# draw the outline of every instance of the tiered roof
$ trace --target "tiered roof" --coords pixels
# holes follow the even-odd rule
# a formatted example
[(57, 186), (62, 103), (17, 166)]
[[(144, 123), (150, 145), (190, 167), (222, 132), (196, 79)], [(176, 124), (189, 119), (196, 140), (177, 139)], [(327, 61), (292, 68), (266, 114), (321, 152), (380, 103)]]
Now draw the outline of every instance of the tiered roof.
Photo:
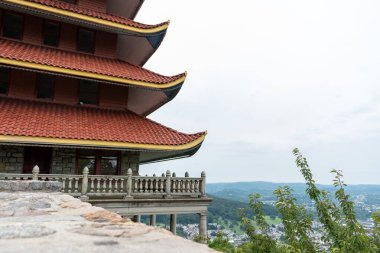
[(76, 5), (56, 0), (2, 0), (3, 4), (7, 4), (12, 6), (25, 8), (51, 15), (73, 19), (89, 22), (95, 25), (107, 26), (111, 28), (124, 30), (128, 33), (151, 34), (162, 32), (168, 28), (169, 22), (165, 22), (155, 25), (148, 25), (136, 22), (129, 19), (117, 16), (80, 7)]
[[(46, 102), (0, 97), (0, 142), (4, 143), (38, 145), (66, 146), (114, 149), (129, 149), (142, 151), (142, 161), (148, 162), (191, 155), (195, 153), (204, 140), (206, 133), (187, 134), (176, 131), (127, 110), (115, 110), (79, 105), (68, 105)], [(160, 96), (149, 96), (151, 101), (144, 101), (149, 105), (140, 110), (145, 115), (164, 103), (171, 100), (178, 92), (186, 77), (186, 73), (173, 76), (164, 76), (121, 60), (102, 57), (85, 53), (62, 50), (57, 48), (35, 45), (8, 39), (0, 38), (0, 65), (85, 79), (90, 79), (105, 83), (131, 86), (137, 88), (132, 90), (142, 90), (152, 92), (159, 91)], [(75, 5), (55, 0), (1, 0), (0, 6), (34, 15), (88, 26), (113, 32), (147, 38), (152, 45), (152, 50), (146, 54), (145, 58), (156, 49), (162, 40), (168, 26), (170, 22), (166, 22), (156, 25), (145, 25), (126, 18), (83, 8)], [(131, 103), (139, 104), (144, 103), (143, 99), (144, 93), (139, 93)], [(137, 41), (134, 45), (141, 46)], [(134, 99), (128, 98), (129, 102)]]
[(101, 57), (78, 52), (74, 52), (62, 50), (55, 48), (34, 45), (12, 40), (4, 39), (0, 38), (0, 64), (37, 70), (95, 79), (123, 84), (127, 85), (138, 86), (157, 89), (168, 89), (182, 84), (186, 77), (185, 73), (173, 76), (164, 76), (120, 60)]
[(59, 104), (49, 102), (31, 101), (9, 98), (0, 98), (0, 141), (5, 142), (43, 145), (84, 146), (110, 148), (126, 148), (142, 150), (153, 150), (184, 151), (195, 148), (203, 142), (206, 133), (187, 134), (179, 132), (148, 119), (128, 111), (104, 109), (91, 107), (76, 106)]

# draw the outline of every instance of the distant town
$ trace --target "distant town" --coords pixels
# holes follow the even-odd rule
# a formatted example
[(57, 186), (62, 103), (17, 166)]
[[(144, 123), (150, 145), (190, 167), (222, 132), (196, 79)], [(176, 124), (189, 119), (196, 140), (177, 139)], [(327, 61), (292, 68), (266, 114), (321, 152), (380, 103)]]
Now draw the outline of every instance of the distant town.
[[(220, 231), (226, 236), (231, 244), (235, 246), (239, 246), (249, 240), (248, 236), (243, 232), (238, 232), (233, 229), (227, 228), (222, 224), (214, 223), (208, 223), (208, 238), (211, 240), (216, 239), (215, 238)], [(365, 211), (367, 213), (373, 213), (380, 210), (380, 199), (376, 198), (374, 199), (372, 195), (368, 196), (367, 194), (352, 195), (352, 199), (355, 204), (356, 209)], [(199, 227), (198, 229), (198, 224), (178, 224), (177, 227), (178, 234), (189, 240), (194, 240), (198, 235)], [(274, 239), (282, 240), (284, 237), (284, 231), (283, 226), (280, 222), (279, 224), (272, 224), (270, 228), (270, 233)], [(315, 240), (323, 249), (323, 242), (321, 238), (322, 234), (322, 227), (321, 223), (317, 222), (313, 222), (313, 234), (311, 235)], [(359, 221), (368, 232), (370, 234), (374, 227), (374, 223), (371, 217), (364, 219), (360, 219)], [(308, 209), (312, 211), (313, 207), (311, 202), (304, 202), (303, 205)], [(274, 205), (274, 201), (266, 201), (266, 204), (270, 205)]]

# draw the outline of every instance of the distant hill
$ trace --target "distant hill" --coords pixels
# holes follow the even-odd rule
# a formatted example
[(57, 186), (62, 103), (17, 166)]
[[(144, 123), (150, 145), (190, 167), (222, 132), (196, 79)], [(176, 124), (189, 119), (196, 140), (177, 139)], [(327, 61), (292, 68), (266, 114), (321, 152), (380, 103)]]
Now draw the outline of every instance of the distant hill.
[[(305, 194), (306, 185), (303, 183), (276, 183), (256, 181), (257, 182), (247, 182), (225, 183), (215, 183), (207, 184), (207, 193), (223, 198), (227, 199), (236, 200), (248, 203), (249, 198), (249, 194), (254, 193), (258, 193), (262, 195), (264, 200), (274, 200), (273, 191), (278, 187), (286, 185), (290, 187), (294, 190), (294, 194), (300, 196), (301, 200)], [(348, 193), (352, 195), (380, 195), (380, 185), (352, 185), (347, 188)], [(334, 191), (334, 187), (330, 185), (316, 185), (321, 189), (330, 191)]]
[[(249, 211), (249, 207), (247, 203), (240, 202), (240, 201), (224, 199), (219, 197), (215, 196), (209, 194), (208, 197), (214, 198), (210, 205), (208, 209), (208, 223), (217, 223), (222, 220), (226, 223), (236, 223), (240, 222), (240, 218), (238, 214), (238, 209), (243, 208), (248, 210), (248, 214), (253, 215)], [(178, 215), (177, 220), (177, 224), (195, 224), (199, 223), (199, 219), (198, 215), (190, 214), (188, 215), (184, 214), (182, 215)], [(278, 212), (273, 206), (269, 205), (264, 205), (264, 211), (265, 215), (270, 216), (278, 216)], [(160, 215), (156, 217), (158, 223), (169, 224), (169, 215)], [(148, 222), (148, 217), (143, 217), (143, 222)]]
[[(272, 192), (278, 187), (287, 185), (294, 190), (294, 194), (299, 203), (310, 207), (314, 205), (307, 196), (305, 192), (306, 186), (304, 183), (280, 183), (262, 182), (248, 182), (226, 183), (213, 183), (206, 186), (207, 193), (215, 196), (221, 198), (249, 203), (249, 194), (254, 193), (258, 193), (262, 195), (262, 199), (264, 202), (271, 203), (277, 199), (275, 197)], [(349, 185), (347, 188), (347, 193), (351, 196), (351, 200), (354, 200), (357, 217), (361, 220), (365, 220), (371, 217), (373, 211), (380, 207), (380, 185)], [(332, 192), (336, 191), (332, 185), (316, 185), (321, 189)]]

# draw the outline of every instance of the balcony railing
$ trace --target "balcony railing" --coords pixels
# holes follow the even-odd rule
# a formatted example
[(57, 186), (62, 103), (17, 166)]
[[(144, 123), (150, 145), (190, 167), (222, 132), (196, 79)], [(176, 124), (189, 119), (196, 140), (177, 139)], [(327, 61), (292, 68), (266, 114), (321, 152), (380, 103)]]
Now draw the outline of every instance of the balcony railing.
[(126, 199), (141, 198), (166, 198), (183, 197), (200, 198), (205, 197), (206, 174), (203, 171), (200, 178), (190, 177), (187, 171), (184, 177), (177, 177), (175, 174), (168, 171), (159, 177), (155, 176), (133, 176), (130, 168), (125, 176), (97, 175), (89, 175), (89, 169), (85, 167), (82, 175), (58, 174), (39, 174), (39, 166), (34, 166), (32, 174), (20, 174), (0, 173), (0, 180), (31, 180), (54, 181), (62, 182), (62, 192), (76, 197), (80, 197), (84, 199), (94, 197), (118, 197)]

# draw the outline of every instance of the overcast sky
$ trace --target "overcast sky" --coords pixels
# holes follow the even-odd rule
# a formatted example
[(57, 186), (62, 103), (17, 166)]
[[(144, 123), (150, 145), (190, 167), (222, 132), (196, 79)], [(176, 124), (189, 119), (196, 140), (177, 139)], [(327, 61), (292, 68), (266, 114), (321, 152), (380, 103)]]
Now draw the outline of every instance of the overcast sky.
[(171, 23), (167, 34), (161, 46), (145, 67), (166, 75), (173, 75), (188, 70), (188, 77), (184, 86), (176, 98), (148, 117), (188, 134), (208, 129), (206, 141), (196, 155), (190, 158), (142, 166), (141, 173), (153, 174), (170, 168), (180, 175), (188, 170), (192, 176), (198, 176), (202, 170), (206, 171), (209, 182), (257, 181), (292, 182), (304, 181), (295, 165), (291, 152), (294, 147), (299, 147), (308, 158), (316, 179), (321, 183), (331, 183), (330, 168), (343, 169), (347, 184), (369, 183), (380, 185), (380, 1), (358, 0), (314, 0), (260, 0), (146, 0), (135, 20), (145, 23), (157, 23), (170, 19)]

